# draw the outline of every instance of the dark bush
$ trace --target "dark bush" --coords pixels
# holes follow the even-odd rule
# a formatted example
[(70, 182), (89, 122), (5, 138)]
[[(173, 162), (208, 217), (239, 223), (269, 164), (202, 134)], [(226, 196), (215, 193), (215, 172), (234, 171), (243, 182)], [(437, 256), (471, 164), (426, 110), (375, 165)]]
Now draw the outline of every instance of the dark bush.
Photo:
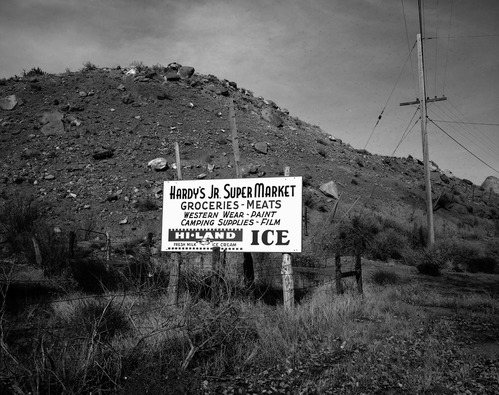
[(495, 273), (495, 271), (497, 266), (497, 262), (494, 258), (490, 257), (478, 257), (470, 259), (467, 263), (467, 270), (472, 273), (482, 272), (485, 273)]
[(118, 289), (124, 284), (118, 271), (111, 266), (107, 269), (107, 262), (94, 257), (86, 257), (86, 258), (74, 260), (71, 263), (71, 269), (72, 275), (81, 290), (88, 293), (93, 293), (100, 294), (104, 292)]
[(432, 276), (441, 276), (440, 265), (436, 256), (431, 252), (426, 252), (423, 257), (422, 262), (417, 265), (416, 267), (419, 273)]
[(30, 197), (18, 196), (3, 206), (0, 212), (0, 226), (3, 230), (7, 240), (11, 243), (15, 250), (20, 251), (24, 249), (26, 240), (31, 238), (25, 235), (32, 235), (36, 222), (41, 218), (41, 212), (39, 208), (34, 202), (34, 198)]
[(23, 72), (23, 76), (26, 77), (30, 77), (41, 76), (45, 74), (41, 68), (39, 67), (33, 67), (32, 69), (27, 72), (24, 69)]
[(392, 228), (389, 228), (378, 233), (371, 242), (368, 251), (372, 258), (384, 261), (386, 261), (391, 258), (394, 259), (401, 259), (403, 252), (407, 245), (407, 240), (404, 234), (399, 232)]
[(74, 316), (70, 325), (83, 331), (87, 336), (94, 336), (101, 340), (110, 340), (119, 334), (127, 333), (131, 328), (130, 321), (124, 312), (116, 303), (103, 300), (90, 300), (84, 302), (75, 309)]
[(398, 275), (396, 273), (389, 271), (381, 269), (379, 269), (373, 273), (371, 279), (374, 284), (381, 286), (389, 285), (393, 285), (398, 283), (400, 279)]

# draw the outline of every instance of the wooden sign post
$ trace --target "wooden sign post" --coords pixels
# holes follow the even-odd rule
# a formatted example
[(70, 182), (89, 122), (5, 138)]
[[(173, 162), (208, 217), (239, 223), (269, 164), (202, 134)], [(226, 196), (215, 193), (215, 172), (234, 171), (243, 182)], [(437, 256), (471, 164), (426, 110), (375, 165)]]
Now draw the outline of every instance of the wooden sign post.
[[(282, 266), (281, 270), (283, 285), (283, 300), (285, 309), (289, 310), (294, 307), (294, 284), (292, 264), (291, 258), (291, 254), (287, 253), (282, 253)], [(285, 177), (290, 177), (290, 168), (286, 165), (284, 172)]]
[[(173, 252), (171, 255), (171, 259), (172, 259), (170, 272), (168, 288), (167, 292), (169, 299), (168, 304), (178, 306), (178, 287), (179, 281), (181, 260), (181, 256), (179, 252)], [(178, 142), (175, 142), (176, 163), (178, 180), (182, 180), (182, 173), (181, 168), (179, 146)]]

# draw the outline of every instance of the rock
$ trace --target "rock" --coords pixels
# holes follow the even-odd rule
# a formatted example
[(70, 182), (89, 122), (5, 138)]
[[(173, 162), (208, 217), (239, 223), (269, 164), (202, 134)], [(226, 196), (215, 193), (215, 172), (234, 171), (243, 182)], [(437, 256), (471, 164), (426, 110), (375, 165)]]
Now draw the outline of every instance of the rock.
[(3, 110), (8, 110), (6, 111), (12, 110), (15, 108), (18, 103), (18, 102), (15, 95), (10, 95), (3, 98), (0, 98), (0, 108)]
[(223, 89), (221, 90), (220, 91), (220, 95), (221, 95), (225, 97), (229, 97), (230, 95), (230, 93), (228, 89)]
[(129, 223), (128, 222), (128, 217), (124, 218), (123, 220), (119, 221), (120, 226), (121, 225)]
[(207, 168), (209, 172), (213, 172), (215, 168), (215, 165), (213, 164), (209, 164), (208, 163)]
[(92, 155), (94, 159), (99, 160), (110, 158), (114, 155), (113, 150), (104, 150), (100, 151), (97, 151)]
[(166, 69), (168, 70), (166, 71), (172, 71), (178, 72), (182, 67), (182, 65), (176, 62), (171, 62), (173, 63), (168, 64)]
[(273, 110), (268, 108), (264, 108), (261, 112), (261, 115), (263, 119), (270, 123), (274, 126), (278, 127), (282, 127), (284, 122), (281, 117), (278, 116)]
[(171, 71), (172, 72), (168, 72), (165, 77), (167, 81), (178, 81), (182, 78), (181, 77), (177, 72)]
[(124, 94), (126, 95), (122, 95), (121, 98), (122, 103), (126, 104), (130, 104), (133, 103), (134, 100), (133, 99), (131, 96), (131, 94)]
[(42, 126), (41, 131), (45, 136), (49, 136), (62, 135), (65, 133), (64, 126), (62, 120), (64, 116), (62, 113), (56, 112), (50, 113), (44, 113), (42, 117), (41, 122)]
[(259, 168), (257, 165), (251, 164), (246, 164), (241, 166), (240, 165), (240, 170), (242, 177), (247, 177), (251, 174), (257, 174), (259, 170)]
[(168, 170), (168, 166), (169, 167), (166, 159), (159, 157), (161, 158), (156, 158), (148, 162), (147, 166), (156, 171), (163, 171)]
[(182, 79), (186, 79), (191, 78), (195, 71), (194, 67), (188, 66), (181, 66), (179, 70), (178, 69), (178, 73)]
[(158, 94), (157, 95), (157, 99), (160, 100), (172, 100), (172, 99), (166, 92), (162, 92)]
[(197, 178), (198, 179), (204, 179), (207, 175), (204, 173), (202, 173), (198, 175)]
[(84, 91), (80, 91), (79, 93), (79, 97), (86, 97), (87, 95), (88, 94)]
[(151, 79), (155, 77), (156, 75), (157, 77), (157, 75), (156, 71), (148, 71), (145, 75), (145, 77)]
[(259, 142), (254, 145), (255, 150), (261, 153), (266, 154), (268, 153), (268, 146), (266, 142)]
[(467, 179), (462, 179), (463, 182), (468, 185), (472, 186), (473, 184), (473, 182)]
[(489, 192), (491, 191), (496, 194), (499, 194), (499, 178), (498, 178), (494, 176), (488, 176), (485, 180), (481, 185), (481, 186), (485, 192)]
[(325, 195), (329, 197), (334, 197), (332, 198), (337, 199), (339, 198), (337, 186), (335, 182), (333, 181), (329, 181), (329, 182), (322, 184), (319, 188), (320, 191)]
[(121, 84), (115, 89), (122, 91), (125, 91), (126, 89), (125, 85)]
[(229, 80), (228, 85), (235, 89), (237, 89), (237, 83), (232, 81), (230, 81)]
[(448, 184), (450, 181), (448, 177), (444, 174), (442, 174), (444, 173), (440, 174), (440, 178), (444, 183)]
[(43, 178), (46, 180), (51, 180), (55, 179), (55, 176), (51, 174), (47, 175)]

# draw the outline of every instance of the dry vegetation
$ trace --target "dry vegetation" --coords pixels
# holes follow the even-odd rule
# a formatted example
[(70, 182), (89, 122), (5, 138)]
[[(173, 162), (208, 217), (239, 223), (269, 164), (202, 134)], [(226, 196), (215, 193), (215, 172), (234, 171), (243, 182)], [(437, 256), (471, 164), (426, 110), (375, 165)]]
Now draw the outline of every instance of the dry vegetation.
[[(318, 265), (318, 256), (338, 248), (348, 252), (351, 238), (361, 238), (364, 255), (378, 261), (364, 261), (364, 296), (358, 296), (346, 279), (346, 294), (337, 296), (330, 277), (316, 287), (291, 311), (247, 298), (250, 291), (237, 282), (227, 279), (220, 303), (215, 308), (210, 302), (209, 277), (184, 270), (181, 281), (181, 294), (178, 306), (169, 304), (166, 292), (167, 273), (155, 272), (146, 255), (140, 255), (140, 245), (126, 245), (124, 255), (109, 264), (97, 256), (79, 256), (69, 261), (63, 247), (68, 244), (64, 237), (39, 229), (49, 229), (41, 209), (28, 200), (18, 200), (0, 213), (0, 219), (5, 233), (25, 261), (3, 261), (0, 321), (0, 391), (7, 394), (84, 393), (206, 393), (295, 393), (306, 394), (327, 393), (350, 394), (375, 393), (451, 393), (494, 394), (499, 390), (497, 352), (499, 313), (497, 274), (471, 274), (448, 270), (478, 271), (496, 271), (493, 248), (488, 250), (468, 233), (448, 233), (429, 254), (422, 251), (422, 230), (372, 212), (338, 212), (337, 219), (318, 232), (311, 252), (295, 258), (296, 264), (313, 267)], [(29, 264), (36, 267), (32, 240), (52, 248), (42, 248), (44, 280), (18, 281), (15, 272)], [(438, 269), (436, 278), (420, 275), (422, 263)], [(379, 261), (398, 259), (398, 263), (384, 264)]]

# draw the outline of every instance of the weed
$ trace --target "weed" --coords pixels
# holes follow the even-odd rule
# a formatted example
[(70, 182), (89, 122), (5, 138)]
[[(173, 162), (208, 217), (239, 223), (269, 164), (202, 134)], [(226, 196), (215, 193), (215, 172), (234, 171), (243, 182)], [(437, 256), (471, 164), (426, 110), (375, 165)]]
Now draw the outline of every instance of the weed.
[(96, 70), (97, 68), (97, 66), (89, 61), (83, 63), (83, 71), (87, 71)]
[(139, 72), (143, 71), (147, 69), (147, 66), (141, 61), (139, 61), (135, 60), (130, 63), (130, 67), (135, 69)]
[(32, 69), (27, 72), (24, 69), (22, 73), (23, 77), (29, 77), (42, 76), (46, 73), (39, 67), (33, 67)]
[(131, 324), (129, 319), (123, 310), (117, 304), (112, 301), (90, 299), (79, 304), (74, 311), (74, 314), (67, 324), (70, 327), (82, 332), (87, 336), (91, 336), (99, 340), (108, 341), (119, 334), (123, 334), (131, 330)]
[(6, 238), (18, 252), (25, 246), (25, 241), (23, 236), (32, 234), (33, 231), (37, 222), (41, 217), (41, 212), (39, 207), (34, 202), (34, 198), (32, 197), (17, 196), (3, 206), (0, 212), (0, 227), (3, 228)]

